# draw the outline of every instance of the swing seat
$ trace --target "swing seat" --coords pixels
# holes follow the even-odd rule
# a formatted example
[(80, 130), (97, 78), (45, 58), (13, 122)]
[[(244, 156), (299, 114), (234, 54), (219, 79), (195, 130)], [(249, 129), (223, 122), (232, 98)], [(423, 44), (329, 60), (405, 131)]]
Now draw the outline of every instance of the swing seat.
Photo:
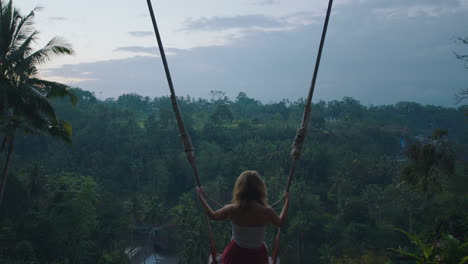
[[(216, 259), (217, 264), (221, 264), (222, 256), (221, 254), (217, 254)], [(208, 264), (212, 264), (213, 263), (212, 258), (212, 257), (210, 254), (208, 257)]]
[[(216, 258), (217, 264), (221, 264), (222, 256), (221, 254), (217, 254)], [(213, 264), (211, 254), (208, 258), (208, 264)], [(273, 262), (272, 257), (269, 257), (268, 264), (273, 264)], [(280, 260), (281, 259), (277, 258), (277, 262), (275, 263), (280, 264)]]

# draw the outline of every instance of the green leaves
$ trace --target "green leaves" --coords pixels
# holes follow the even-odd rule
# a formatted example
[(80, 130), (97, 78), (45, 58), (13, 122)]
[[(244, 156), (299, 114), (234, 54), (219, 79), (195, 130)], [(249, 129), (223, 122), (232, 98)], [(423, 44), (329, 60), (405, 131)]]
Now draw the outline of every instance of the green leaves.
[(468, 261), (468, 243), (462, 243), (451, 235), (445, 235), (442, 241), (437, 242), (435, 246), (429, 243), (425, 243), (419, 238), (417, 236), (398, 228), (394, 229), (406, 235), (411, 242), (417, 246), (422, 255), (417, 255), (399, 247), (398, 249), (389, 249), (403, 256), (409, 257), (414, 260), (419, 264), (431, 264), (436, 263), (459, 264), (464, 263)]
[(440, 190), (443, 181), (454, 174), (455, 166), (455, 150), (447, 141), (441, 138), (448, 133), (444, 130), (435, 130), (431, 140), (419, 141), (416, 142), (410, 146), (407, 152), (408, 160), (407, 164), (402, 173), (402, 181), (425, 192), (429, 192), (431, 190)]
[(423, 261), (425, 260), (424, 259), (416, 255), (405, 251), (403, 248), (399, 247), (398, 249), (389, 249), (404, 256), (409, 257), (409, 258), (414, 260), (417, 261), (418, 264), (421, 263), (427, 263)]
[[(426, 251), (425, 249), (426, 247), (419, 238), (414, 235), (410, 234), (410, 233), (398, 228), (397, 228), (394, 230), (401, 232), (407, 236), (410, 240), (410, 241), (418, 246), (421, 250), (421, 251), (425, 252)], [(424, 255), (427, 256), (427, 254)]]
[(73, 55), (74, 53), (73, 48), (72, 50), (71, 44), (67, 43), (63, 38), (55, 37), (49, 41), (46, 46), (40, 49), (33, 53), (29, 56), (24, 59), (24, 62), (20, 62), (23, 64), (30, 65), (38, 65), (43, 64), (50, 61), (54, 55)]
[(30, 78), (30, 82), (34, 87), (40, 91), (45, 94), (46, 97), (50, 99), (55, 98), (61, 98), (68, 97), (72, 105), (77, 105), (75, 104), (79, 101), (75, 93), (71, 90), (69, 86), (55, 82), (48, 81), (35, 78)]
[(45, 133), (61, 139), (71, 144), (72, 129), (69, 123), (58, 118), (50, 99), (68, 97), (74, 106), (77, 102), (77, 98), (67, 85), (35, 78), (38, 72), (37, 65), (50, 61), (55, 55), (72, 55), (74, 52), (70, 44), (60, 37), (55, 37), (50, 40), (45, 47), (33, 52), (31, 45), (35, 42), (39, 32), (33, 28), (36, 8), (27, 15), (23, 17), (18, 10), (13, 8), (12, 0), (7, 3), (2, 1), (0, 5), (1, 9), (0, 14), (0, 93), (2, 100), (0, 104), (0, 125), (2, 131), (20, 129), (27, 133), (39, 134)]

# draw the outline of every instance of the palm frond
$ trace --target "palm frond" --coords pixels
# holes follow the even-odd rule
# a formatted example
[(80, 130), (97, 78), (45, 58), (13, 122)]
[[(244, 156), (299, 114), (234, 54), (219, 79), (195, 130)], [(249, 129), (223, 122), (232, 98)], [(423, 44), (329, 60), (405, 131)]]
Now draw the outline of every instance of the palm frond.
[(22, 42), (23, 41), (29, 38), (29, 37), (32, 33), (36, 32), (32, 26), (34, 25), (34, 19), (36, 8), (27, 15), (26, 16), (21, 18), (19, 23), (16, 27), (15, 29), (15, 33), (12, 39), (11, 44), (12, 44), (11, 48), (16, 48), (23, 45)]
[(24, 90), (22, 94), (24, 99), (23, 100), (24, 103), (33, 105), (36, 110), (37, 111), (42, 113), (46, 115), (50, 118), (56, 118), (56, 114), (54, 109), (53, 107), (46, 96), (33, 87), (29, 85), (23, 85), (20, 87)]
[(14, 13), (13, 15), (14, 10), (13, 8), (12, 1), (10, 1), (5, 5), (2, 0), (2, 3), (0, 17), (0, 58), (3, 58), (6, 54), (10, 45), (11, 36), (10, 31), (11, 26), (13, 19)]
[(463, 264), (468, 263), (468, 256), (466, 256), (462, 258), (458, 264)]
[[(18, 124), (17, 125), (11, 126), (10, 130), (13, 131), (20, 130), (27, 134), (40, 135), (41, 133), (41, 131), (30, 122), (22, 122)], [(35, 123), (38, 123), (40, 121), (35, 121)], [(44, 122), (40, 124), (47, 124)], [(41, 121), (45, 121), (47, 120), (43, 120)]]
[(12, 81), (7, 79), (3, 81), (0, 85), (1, 97), (2, 111), (10, 111), (21, 99), (20, 92)]
[(59, 138), (66, 142), (66, 143), (71, 144), (72, 142), (72, 127), (67, 121), (61, 120), (56, 120), (52, 122), (51, 121), (51, 126), (49, 128), (49, 133), (51, 136)]
[(28, 57), (18, 60), (16, 62), (11, 69), (7, 72), (10, 76), (14, 76), (16, 79), (26, 81), (32, 76), (29, 74), (33, 74), (37, 72), (36, 66), (35, 63)]
[(43, 80), (35, 78), (31, 78), (28, 82), (35, 87), (41, 91), (45, 94), (47, 98), (58, 98), (69, 97), (70, 101), (75, 106), (78, 100), (78, 99), (75, 93), (71, 90), (69, 86), (60, 83)]
[(37, 31), (33, 31), (21, 44), (21, 45), (13, 49), (6, 55), (5, 59), (7, 63), (12, 63), (20, 61), (30, 55), (32, 50), (31, 45), (32, 42), (35, 42), (37, 36), (39, 32)]
[(34, 105), (30, 104), (25, 104), (15, 110), (18, 117), (16, 121), (16, 127), (21, 128), (21, 129), (27, 127), (34, 129), (38, 134), (42, 131), (47, 131), (50, 125), (50, 118), (43, 115), (35, 109)]
[(18, 25), (22, 23), (21, 22), (23, 18), (19, 10), (20, 9), (14, 8), (13, 9), (10, 22), (9, 24), (8, 35), (8, 45), (9, 43), (8, 50), (9, 50), (16, 45), (14, 39), (15, 34), (16, 36)]
[(418, 261), (418, 263), (422, 262), (425, 260), (419, 256), (418, 256), (415, 254), (404, 251), (401, 247), (397, 249), (391, 248), (387, 249), (389, 250), (399, 254), (403, 256), (405, 256), (411, 259)]
[[(54, 37), (46, 46), (36, 51), (17, 63), (14, 67), (13, 71), (18, 74), (34, 72), (34, 68), (36, 65), (45, 63), (51, 60), (54, 55), (70, 55), (75, 54), (69, 43), (65, 42), (62, 38)], [(32, 76), (23, 76), (27, 79)]]
[(70, 43), (66, 42), (63, 38), (59, 37), (54, 37), (48, 42), (46, 46), (38, 50), (25, 59), (30, 61), (34, 64), (42, 64), (50, 61), (53, 55), (73, 55), (74, 52)]
[(424, 244), (417, 236), (413, 235), (406, 231), (399, 228), (395, 228), (395, 230), (400, 232), (404, 234), (409, 238), (412, 243), (416, 245), (422, 250), (424, 249)]

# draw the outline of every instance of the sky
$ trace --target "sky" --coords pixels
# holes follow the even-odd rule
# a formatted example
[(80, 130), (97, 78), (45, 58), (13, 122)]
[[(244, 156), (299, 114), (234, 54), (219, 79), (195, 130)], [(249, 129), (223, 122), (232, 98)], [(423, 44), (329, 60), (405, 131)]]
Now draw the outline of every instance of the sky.
[[(208, 98), (212, 90), (222, 91), (233, 100), (240, 91), (267, 104), (287, 99), (292, 101), (306, 97), (311, 80), (328, 0), (152, 0), (174, 82), (177, 95)], [(468, 87), (468, 65), (457, 59), (454, 53), (468, 54), (468, 45), (461, 44), (460, 37), (468, 37), (468, 0), (335, 0), (313, 100), (339, 100), (349, 95), (365, 105), (393, 104), (402, 101), (414, 101), (419, 103), (455, 107), (454, 93)], [(73, 56), (56, 58), (51, 62), (40, 67), (41, 77), (89, 90), (101, 99), (115, 98), (124, 93), (135, 93), (151, 97), (165, 95), (169, 92), (145, 0), (85, 0), (75, 1), (53, 0), (14, 0), (15, 5), (24, 15), (37, 6), (43, 7), (35, 16), (36, 27), (41, 33), (37, 48), (45, 45), (53, 36), (61, 36), (71, 43), (75, 51)]]

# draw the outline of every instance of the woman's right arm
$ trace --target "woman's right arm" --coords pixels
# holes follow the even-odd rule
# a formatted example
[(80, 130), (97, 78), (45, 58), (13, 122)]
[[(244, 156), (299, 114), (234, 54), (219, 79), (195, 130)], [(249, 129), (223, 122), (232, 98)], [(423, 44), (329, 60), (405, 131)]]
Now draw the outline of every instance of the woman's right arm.
[(286, 192), (284, 196), (285, 202), (283, 206), (282, 210), (279, 216), (278, 215), (274, 210), (274, 209), (270, 207), (270, 215), (272, 224), (279, 227), (283, 225), (286, 219), (288, 210), (289, 208), (289, 192)]
[(232, 205), (227, 205), (220, 209), (215, 211), (210, 207), (205, 198), (203, 187), (197, 187), (198, 196), (203, 207), (205, 212), (210, 219), (215, 220), (225, 220), (230, 218), (231, 213), (232, 209)]

